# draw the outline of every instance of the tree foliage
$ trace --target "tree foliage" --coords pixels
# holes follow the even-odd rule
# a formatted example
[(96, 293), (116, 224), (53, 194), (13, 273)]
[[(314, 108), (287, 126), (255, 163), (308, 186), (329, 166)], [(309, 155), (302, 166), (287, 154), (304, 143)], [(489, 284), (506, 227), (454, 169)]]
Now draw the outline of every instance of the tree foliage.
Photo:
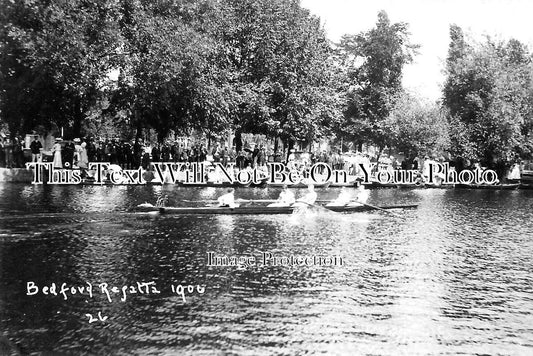
[(338, 121), (340, 116), (340, 94), (336, 91), (331, 52), (331, 48), (318, 19), (311, 16), (308, 11), (301, 8), (298, 1), (266, 0), (257, 1), (247, 0), (245, 1), (228, 1), (225, 20), (221, 31), (227, 54), (227, 62), (235, 76), (237, 88), (240, 98), (235, 124), (241, 130), (266, 134), (280, 137), (286, 142), (305, 139), (312, 139), (324, 134), (332, 121)]
[(492, 167), (507, 165), (520, 157), (531, 156), (531, 126), (533, 118), (532, 103), (533, 96), (532, 85), (531, 56), (526, 47), (517, 40), (501, 41), (493, 41), (490, 37), (480, 43), (466, 40), (462, 30), (456, 26), (451, 26), (450, 32), (451, 40), (446, 70), (447, 76), (443, 92), (443, 102), (449, 113), (452, 124), (452, 152), (458, 157), (481, 162), (485, 165)]
[(216, 12), (209, 2), (141, 2), (133, 0), (125, 0), (122, 7), (123, 15), (120, 25), (123, 53), (117, 90), (114, 102), (118, 108), (128, 111), (133, 119), (133, 123), (140, 128), (147, 126), (157, 129), (160, 141), (171, 130), (186, 134), (191, 128), (210, 131), (222, 130), (229, 122), (229, 118), (234, 102), (234, 95), (230, 81), (230, 73), (217, 63), (221, 45), (212, 36), (214, 29), (208, 22)]
[(55, 126), (69, 126), (79, 133), (84, 112), (90, 108), (101, 94), (107, 73), (112, 66), (109, 54), (115, 49), (116, 23), (118, 14), (116, 1), (101, 1), (94, 3), (80, 0), (52, 2), (32, 1), (19, 2), (2, 0), (0, 6), (3, 10), (1, 17), (2, 30), (0, 34), (1, 54), (0, 62), (1, 114), (12, 132), (24, 133), (39, 125), (47, 127)]
[(378, 20), (375, 28), (357, 35), (344, 36), (339, 45), (340, 56), (343, 60), (349, 85), (347, 96), (348, 103), (346, 109), (342, 132), (349, 138), (361, 143), (371, 143), (381, 148), (390, 145), (391, 134), (387, 120), (399, 96), (403, 90), (402, 85), (403, 66), (411, 62), (418, 46), (410, 43), (409, 38), (408, 25), (404, 23), (391, 23), (386, 13), (382, 10), (378, 15)]
[(40, 124), (69, 128), (77, 136), (84, 127), (102, 126), (96, 116), (105, 117), (136, 128), (138, 133), (144, 128), (155, 128), (161, 140), (171, 131), (187, 133), (194, 129), (211, 134), (230, 128), (280, 137), (287, 142), (318, 137), (327, 133), (330, 123), (340, 118), (340, 94), (333, 83), (337, 78), (332, 70), (331, 49), (318, 19), (312, 16), (294, 0), (255, 1), (169, 0), (155, 2), (144, 0), (82, 0), (47, 2), (32, 0), (21, 2), (1, 0), (5, 10), (2, 15), (1, 114), (13, 133), (23, 133)]
[(417, 156), (432, 155), (441, 155), (449, 149), (449, 127), (445, 113), (436, 103), (429, 103), (421, 101), (409, 93), (404, 93), (397, 99), (396, 104), (386, 122), (391, 132), (391, 146), (399, 151), (403, 152), (406, 157), (413, 158)]

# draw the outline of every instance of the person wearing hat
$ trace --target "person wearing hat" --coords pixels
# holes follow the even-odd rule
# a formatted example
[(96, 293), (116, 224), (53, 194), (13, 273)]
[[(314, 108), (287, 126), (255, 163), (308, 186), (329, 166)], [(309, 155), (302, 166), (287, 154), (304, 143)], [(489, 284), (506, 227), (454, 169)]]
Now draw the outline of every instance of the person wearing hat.
[(68, 140), (65, 145), (64, 145), (62, 150), (63, 150), (62, 154), (63, 164), (65, 168), (71, 169), (73, 165), (74, 162), (75, 144), (73, 140)]
[(292, 149), (289, 151), (290, 153), (287, 159), (287, 168), (290, 170), (295, 170), (296, 168), (296, 160), (295, 149)]
[(53, 167), (59, 169), (63, 168), (62, 162), (61, 151), (61, 143), (62, 139), (60, 138), (56, 138), (52, 149), (53, 155)]
[(227, 167), (230, 157), (229, 151), (228, 150), (228, 146), (226, 145), (223, 150), (222, 150), (220, 154), (222, 165), (225, 167)]
[(294, 149), (290, 149), (290, 153), (288, 157), (288, 161), (294, 161), (296, 158), (295, 153), (295, 149), (293, 148)]
[(219, 207), (225, 207), (234, 208), (239, 206), (239, 205), (235, 203), (234, 190), (233, 188), (228, 188), (227, 193), (223, 195), (218, 198)]
[(290, 206), (295, 203), (295, 197), (293, 193), (289, 190), (287, 185), (283, 185), (282, 191), (281, 192), (276, 202), (268, 205), (270, 207), (286, 207)]
[(0, 167), (3, 168), (6, 166), (5, 161), (5, 153), (4, 138), (1, 134), (0, 136)]
[(73, 142), (74, 142), (73, 162), (73, 168), (77, 168), (79, 165), (80, 156), (81, 148), (81, 144), (80, 146), (81, 141), (80, 138), (74, 138)]
[(32, 162), (40, 162), (41, 160), (41, 153), (42, 145), (40, 141), (39, 140), (37, 135), (34, 136), (34, 141), (31, 142), (30, 147), (31, 152), (32, 156)]
[(78, 164), (79, 168), (83, 170), (86, 170), (88, 167), (89, 159), (88, 161), (87, 147), (86, 149), (87, 145), (86, 142), (82, 142), (80, 146), (78, 157), (79, 157)]
[(8, 168), (14, 168), (13, 165), (13, 144), (9, 138), (6, 138), (5, 143), (3, 148), (4, 150), (5, 167)]

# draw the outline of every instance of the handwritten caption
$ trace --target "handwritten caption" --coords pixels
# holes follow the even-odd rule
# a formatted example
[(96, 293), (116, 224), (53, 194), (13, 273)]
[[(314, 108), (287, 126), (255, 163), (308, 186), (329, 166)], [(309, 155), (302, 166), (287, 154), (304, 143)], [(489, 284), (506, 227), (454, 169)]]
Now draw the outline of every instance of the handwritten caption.
[[(26, 296), (47, 295), (61, 297), (66, 300), (77, 295), (85, 296), (92, 299), (99, 295), (104, 295), (108, 302), (112, 303), (118, 299), (121, 302), (126, 302), (128, 296), (136, 294), (149, 295), (162, 294), (155, 281), (145, 282), (134, 282), (136, 283), (121, 286), (111, 285), (107, 283), (94, 284), (87, 282), (82, 285), (69, 285), (66, 283), (57, 284), (54, 282), (48, 285), (38, 285), (32, 281), (26, 283)], [(186, 303), (188, 298), (194, 295), (203, 295), (205, 292), (205, 287), (200, 285), (184, 284), (186, 285), (179, 284), (175, 285), (171, 283), (170, 288), (171, 293), (180, 296), (183, 303)], [(96, 317), (88, 313), (84, 315), (88, 318), (89, 323), (100, 322), (104, 322), (109, 318), (98, 311)]]

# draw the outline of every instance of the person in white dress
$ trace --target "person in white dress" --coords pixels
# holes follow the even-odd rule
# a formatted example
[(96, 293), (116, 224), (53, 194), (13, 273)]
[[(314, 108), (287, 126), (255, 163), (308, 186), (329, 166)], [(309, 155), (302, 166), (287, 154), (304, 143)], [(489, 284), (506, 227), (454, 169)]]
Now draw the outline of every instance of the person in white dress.
[(73, 164), (73, 168), (79, 168), (79, 164), (81, 148), (81, 144), (80, 146), (81, 140), (78, 138), (74, 138), (73, 143), (74, 141), (74, 145)]
[(87, 146), (86, 142), (82, 142), (84, 143), (81, 143), (79, 151), (79, 160), (78, 164), (79, 168), (83, 169), (87, 169), (88, 167), (88, 158), (86, 146)]
[(56, 138), (56, 141), (52, 148), (53, 154), (53, 167), (58, 169), (62, 169), (63, 167), (61, 155), (61, 143), (62, 139), (60, 138)]

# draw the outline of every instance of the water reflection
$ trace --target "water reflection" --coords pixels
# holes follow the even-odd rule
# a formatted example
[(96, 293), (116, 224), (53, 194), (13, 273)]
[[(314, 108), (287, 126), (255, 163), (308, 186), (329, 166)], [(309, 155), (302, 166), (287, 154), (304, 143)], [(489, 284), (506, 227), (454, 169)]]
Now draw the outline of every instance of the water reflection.
[[(101, 354), (207, 354), (215, 352), (245, 354), (296, 354), (307, 353), (344, 354), (456, 354), (527, 354), (533, 345), (533, 265), (530, 258), (533, 250), (532, 192), (505, 192), (446, 190), (372, 190), (370, 203), (420, 203), (419, 209), (398, 211), (399, 217), (377, 212), (346, 214), (313, 212), (291, 216), (275, 215), (165, 216), (131, 213), (136, 204), (155, 201), (162, 193), (168, 195), (172, 205), (184, 205), (186, 200), (214, 199), (224, 191), (211, 188), (183, 188), (172, 186), (120, 187), (33, 186), (0, 184), (0, 319), (8, 337), (29, 355), (44, 351)], [(132, 294), (122, 303), (118, 294), (110, 304), (102, 293), (92, 299), (80, 294), (65, 299), (41, 295), (26, 297), (26, 281), (45, 286), (53, 282), (79, 286), (87, 282), (121, 286), (154, 280), (162, 293), (155, 295)], [(260, 257), (264, 251), (275, 256), (342, 256), (343, 266), (281, 266), (259, 264), (248, 267), (206, 267), (207, 251), (222, 254)], [(205, 295), (189, 295), (185, 304), (169, 287), (176, 284), (206, 285)], [(238, 189), (238, 198), (274, 199), (280, 190), (270, 189)], [(89, 324), (84, 314), (100, 312), (110, 318), (107, 324)], [(336, 196), (338, 190), (319, 191), (321, 200)]]

